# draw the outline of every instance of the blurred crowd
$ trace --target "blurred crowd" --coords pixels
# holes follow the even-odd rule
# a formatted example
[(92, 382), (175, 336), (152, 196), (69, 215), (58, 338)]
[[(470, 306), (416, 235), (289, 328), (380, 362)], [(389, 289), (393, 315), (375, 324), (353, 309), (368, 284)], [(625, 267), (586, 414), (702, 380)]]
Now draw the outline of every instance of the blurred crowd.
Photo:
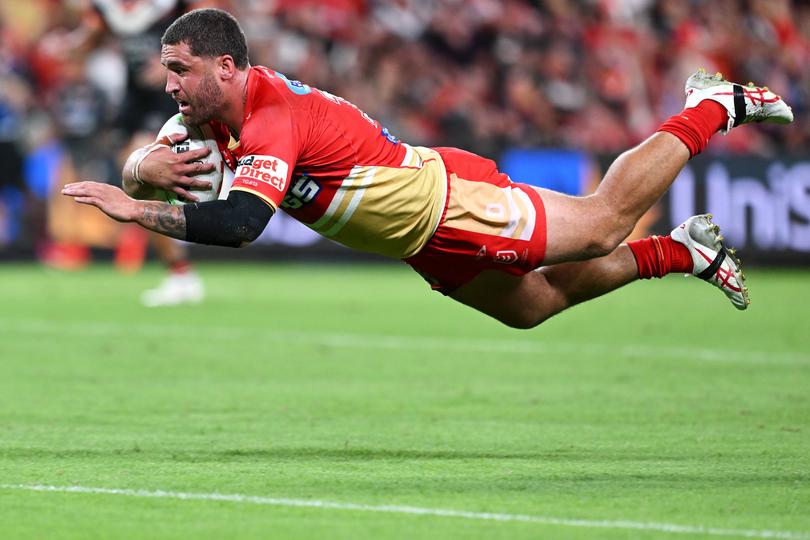
[[(617, 153), (642, 140), (683, 105), (683, 82), (698, 67), (720, 71), (730, 79), (766, 81), (792, 105), (798, 121), (788, 128), (739, 130), (714, 140), (709, 151), (762, 154), (807, 153), (810, 125), (805, 119), (810, 90), (810, 1), (770, 0), (234, 0), (191, 2), (172, 0), (98, 0), (97, 4), (119, 4), (125, 11), (143, 4), (166, 7), (218, 6), (233, 12), (242, 23), (249, 40), (251, 63), (265, 65), (354, 102), (399, 137), (413, 144), (459, 146), (496, 159), (508, 147), (576, 148), (598, 154)], [(164, 81), (156, 49), (142, 52), (155, 55), (134, 73), (124, 60), (123, 42), (110, 35), (79, 47), (74, 44), (93, 8), (90, 0), (2, 0), (0, 18), (0, 217), (28, 199), (46, 199), (60, 165), (59, 156), (70, 155), (74, 174), (83, 178), (115, 178), (128, 136), (125, 117), (140, 114), (126, 99), (127, 77), (139, 77), (159, 90)], [(0, 224), (0, 247), (12, 231)], [(154, 118), (155, 132), (166, 117)]]

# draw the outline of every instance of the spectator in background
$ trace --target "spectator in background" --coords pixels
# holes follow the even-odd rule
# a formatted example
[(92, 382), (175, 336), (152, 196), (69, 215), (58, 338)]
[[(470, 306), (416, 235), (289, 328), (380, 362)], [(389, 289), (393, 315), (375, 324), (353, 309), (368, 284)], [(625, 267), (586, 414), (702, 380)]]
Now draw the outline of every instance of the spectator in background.
[[(0, 12), (0, 165), (0, 243), (0, 248), (10, 244), (19, 238), (19, 226), (25, 206), (25, 200), (29, 198), (29, 207), (33, 204), (24, 181), (23, 168), (24, 160), (23, 133), (26, 114), (31, 96), (31, 87), (28, 80), (23, 46), (6, 23), (2, 12)], [(33, 233), (34, 240), (38, 242), (41, 232), (37, 226)]]
[[(32, 140), (37, 142), (33, 145), (29, 174), (53, 174), (49, 186), (50, 192), (74, 178), (106, 173), (115, 175), (117, 167), (114, 158), (116, 149), (109, 136), (110, 111), (104, 91), (87, 76), (83, 57), (65, 50), (45, 103), (49, 117), (32, 121), (33, 125), (42, 122)], [(48, 199), (48, 223), (49, 235), (52, 240), (40, 254), (41, 260), (51, 266), (63, 269), (79, 269), (90, 261), (90, 252), (88, 246), (113, 248), (120, 233), (120, 227), (66, 205), (55, 195)], [(43, 181), (30, 178), (32, 184), (41, 185)], [(59, 143), (53, 148), (54, 137)]]
[[(93, 51), (112, 40), (123, 60), (126, 69), (124, 95), (113, 121), (119, 147), (116, 153), (125, 157), (135, 148), (152, 142), (163, 123), (177, 112), (175, 104), (163, 93), (163, 74), (156, 51), (159, 47), (160, 37), (171, 22), (188, 8), (187, 2), (180, 0), (91, 0), (80, 13), (81, 24), (68, 34), (52, 34), (53, 44), (71, 54), (81, 54), (86, 58)], [(151, 307), (201, 301), (204, 296), (204, 285), (192, 268), (185, 245), (159, 235), (149, 235), (159, 258), (167, 266), (169, 274), (157, 288), (143, 292), (142, 304)], [(85, 79), (79, 85), (68, 84), (58, 96), (57, 107), (63, 106), (57, 115), (64, 127), (69, 127), (66, 133), (73, 155), (94, 151), (99, 142), (92, 137), (94, 129), (87, 131), (91, 138), (75, 137), (74, 128), (82, 129), (98, 123), (90, 108), (82, 106), (95, 101), (97, 111), (104, 110), (102, 95)], [(116, 261), (119, 267), (126, 270), (136, 270), (143, 260), (146, 237), (138, 228), (128, 227), (122, 231)], [(83, 126), (63, 124), (75, 120)]]

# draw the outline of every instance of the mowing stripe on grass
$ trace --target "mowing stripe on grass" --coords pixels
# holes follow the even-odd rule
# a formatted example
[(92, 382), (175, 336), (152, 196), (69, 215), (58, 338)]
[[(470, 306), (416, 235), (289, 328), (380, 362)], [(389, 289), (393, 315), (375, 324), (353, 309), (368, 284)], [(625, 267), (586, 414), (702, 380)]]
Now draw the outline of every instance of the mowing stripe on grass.
[(242, 327), (232, 327), (188, 325), (126, 324), (108, 321), (58, 321), (39, 319), (17, 320), (0, 318), (0, 332), (54, 335), (64, 334), (89, 337), (119, 334), (128, 337), (136, 336), (146, 338), (183, 335), (194, 335), (195, 339), (258, 338), (283, 343), (305, 343), (313, 345), (340, 348), (484, 352), (536, 355), (549, 354), (557, 355), (586, 354), (600, 357), (613, 356), (636, 358), (670, 358), (711, 362), (772, 365), (810, 365), (810, 354), (772, 351), (732, 350), (724, 348), (705, 348), (662, 345), (627, 344), (623, 345), (575, 342), (460, 338), (403, 336), (351, 333), (329, 333), (261, 330), (259, 334), (253, 329)]
[(395, 505), (373, 505), (328, 501), (269, 497), (234, 494), (175, 492), (159, 490), (122, 489), (76, 486), (29, 485), (21, 484), (0, 484), (0, 489), (66, 493), (112, 495), (147, 498), (163, 498), (183, 500), (231, 502), (273, 506), (385, 513), (469, 519), (487, 521), (533, 523), (537, 524), (570, 527), (656, 531), (677, 534), (749, 538), (762, 538), (792, 540), (810, 540), (810, 533), (787, 531), (735, 529), (624, 520), (603, 520), (571, 519), (546, 516), (501, 513), (473, 512), (459, 510)]

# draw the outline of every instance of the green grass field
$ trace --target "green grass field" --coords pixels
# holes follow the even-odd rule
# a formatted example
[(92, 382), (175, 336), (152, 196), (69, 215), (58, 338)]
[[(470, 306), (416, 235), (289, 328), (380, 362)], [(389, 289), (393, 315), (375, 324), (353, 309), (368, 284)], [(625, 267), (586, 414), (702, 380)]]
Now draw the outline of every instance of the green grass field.
[(532, 331), (514, 331), (428, 290), (422, 279), (403, 266), (200, 265), (210, 296), (200, 306), (150, 310), (138, 306), (138, 295), (162, 276), (156, 266), (126, 277), (103, 265), (68, 275), (29, 265), (3, 265), (0, 271), (0, 539), (491, 538), (763, 538), (810, 539), (810, 273), (763, 270), (751, 272), (752, 308), (740, 314), (709, 286), (680, 276), (636, 285), (566, 313)]

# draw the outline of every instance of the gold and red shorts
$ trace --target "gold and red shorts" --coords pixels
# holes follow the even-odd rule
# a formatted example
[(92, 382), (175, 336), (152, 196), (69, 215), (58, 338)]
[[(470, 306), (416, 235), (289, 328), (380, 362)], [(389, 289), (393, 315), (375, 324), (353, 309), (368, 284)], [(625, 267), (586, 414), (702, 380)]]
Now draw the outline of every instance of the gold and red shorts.
[(506, 174), (499, 172), (494, 161), (456, 148), (435, 148), (446, 165), (448, 186), (444, 211), (436, 231), (424, 247), (415, 255), (404, 260), (431, 284), (432, 288), (446, 294), (471, 280), (484, 270), (497, 270), (518, 276), (526, 274), (540, 266), (545, 255), (547, 235), (545, 209), (539, 193), (529, 185), (513, 182)]

